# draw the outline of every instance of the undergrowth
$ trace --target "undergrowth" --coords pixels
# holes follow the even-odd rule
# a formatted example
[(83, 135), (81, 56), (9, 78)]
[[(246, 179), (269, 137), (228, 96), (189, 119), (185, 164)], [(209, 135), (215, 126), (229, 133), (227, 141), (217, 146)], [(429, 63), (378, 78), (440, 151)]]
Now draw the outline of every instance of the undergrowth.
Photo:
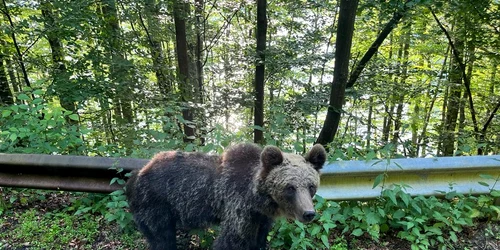
[(407, 241), (411, 244), (411, 249), (450, 249), (458, 240), (457, 235), (466, 227), (472, 227), (475, 219), (500, 220), (500, 207), (494, 204), (494, 199), (500, 197), (500, 192), (493, 190), (489, 195), (471, 196), (458, 193), (451, 187), (448, 192), (443, 192), (443, 198), (418, 196), (413, 197), (404, 190), (409, 186), (401, 185), (395, 185), (383, 191), (378, 199), (370, 201), (348, 201), (342, 202), (328, 201), (319, 196), (315, 196), (316, 202), (317, 218), (313, 223), (305, 224), (297, 221), (290, 223), (285, 220), (278, 220), (268, 238), (271, 247), (277, 249), (337, 249), (346, 245), (341, 239), (332, 237), (332, 229), (336, 230), (341, 236), (354, 237), (369, 236), (376, 242), (386, 233), (395, 232), (398, 237)]

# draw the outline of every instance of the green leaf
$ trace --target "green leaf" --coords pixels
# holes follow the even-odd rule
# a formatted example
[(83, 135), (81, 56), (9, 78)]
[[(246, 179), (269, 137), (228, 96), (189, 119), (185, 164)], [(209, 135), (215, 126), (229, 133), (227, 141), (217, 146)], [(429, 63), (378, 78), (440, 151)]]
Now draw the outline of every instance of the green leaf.
[(481, 181), (477, 183), (481, 184), (480, 185), (487, 187), (489, 187), (489, 184)]
[(366, 216), (366, 221), (369, 225), (378, 224), (380, 222), (380, 218), (379, 217), (376, 213), (372, 212), (369, 212)]
[(494, 190), (491, 192), (491, 196), (496, 197), (500, 197), (500, 190)]
[(480, 177), (484, 179), (491, 179), (489, 180), (495, 179), (492, 175), (488, 174), (479, 174)]
[(128, 202), (126, 201), (120, 201), (118, 204), (118, 206), (123, 208), (124, 207), (128, 207)]
[(374, 183), (372, 189), (373, 189), (379, 185), (384, 179), (385, 173), (381, 173), (383, 174), (380, 174), (375, 178)]
[(401, 193), (401, 195), (400, 196), (406, 207), (408, 207), (410, 200), (411, 196), (409, 194), (405, 193)]
[(17, 138), (17, 134), (15, 133), (11, 133), (11, 136), (10, 134), (9, 138), (11, 141), (15, 141)]
[(376, 158), (376, 153), (374, 151), (370, 151), (365, 157), (365, 160), (368, 161), (372, 160), (372, 159)]
[(328, 249), (330, 248), (330, 245), (328, 241), (328, 236), (324, 234), (322, 235), (321, 236), (321, 240), (324, 246)]
[(404, 217), (405, 216), (405, 212), (403, 210), (399, 210), (397, 211), (393, 214), (393, 218), (396, 219), (400, 219)]
[(413, 202), (412, 204), (411, 202), (411, 206), (420, 214), (422, 214), (422, 210), (417, 204)]
[(385, 192), (385, 195), (388, 196), (395, 206), (396, 204), (397, 206), (397, 200), (395, 195), (395, 191), (391, 190), (387, 190), (387, 192)]
[(6, 109), (2, 111), (2, 117), (7, 117), (11, 115), (12, 113), (12, 111), (7, 109)]
[(314, 236), (320, 232), (321, 228), (321, 226), (317, 224), (315, 224), (314, 226), (313, 224), (313, 229), (312, 229), (310, 234), (313, 236)]
[(456, 236), (455, 232), (451, 231), (450, 232), (450, 239), (454, 242), (456, 243), (458, 240), (457, 236)]
[(19, 100), (26, 100), (30, 99), (29, 96), (23, 93), (22, 93), (18, 95), (17, 98)]
[(362, 235), (363, 233), (362, 229), (358, 228), (354, 230), (353, 231), (351, 234), (358, 237)]
[(78, 114), (72, 114), (68, 116), (71, 120), (78, 121), (79, 119), (79, 118)]
[(385, 212), (382, 208), (378, 208), (378, 210), (379, 214), (383, 217), (385, 217), (386, 213)]
[(114, 190), (111, 194), (110, 192), (110, 195), (123, 195), (124, 194), (124, 190), (123, 189), (119, 189), (115, 191)]
[(34, 104), (38, 104), (44, 101), (42, 100), (44, 99), (39, 98), (35, 98), (32, 102)]

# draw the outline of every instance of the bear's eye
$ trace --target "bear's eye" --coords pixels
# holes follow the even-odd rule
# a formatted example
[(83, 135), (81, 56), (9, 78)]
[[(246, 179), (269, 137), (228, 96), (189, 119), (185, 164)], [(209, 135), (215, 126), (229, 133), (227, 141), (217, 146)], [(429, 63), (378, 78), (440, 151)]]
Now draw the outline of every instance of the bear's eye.
[(309, 190), (312, 196), (313, 195), (316, 193), (316, 187), (315, 186), (311, 184), (310, 186), (309, 184)]
[(287, 186), (285, 189), (286, 192), (290, 193), (294, 193), (296, 190), (296, 188), (295, 187), (290, 185), (291, 186)]

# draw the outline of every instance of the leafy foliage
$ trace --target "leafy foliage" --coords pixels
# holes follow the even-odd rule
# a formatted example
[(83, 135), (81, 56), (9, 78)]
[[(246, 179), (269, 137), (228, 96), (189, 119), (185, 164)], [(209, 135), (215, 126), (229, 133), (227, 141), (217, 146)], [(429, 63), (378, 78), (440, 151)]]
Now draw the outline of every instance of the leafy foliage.
[[(417, 196), (413, 197), (404, 191), (405, 187), (397, 185), (392, 188), (384, 190), (382, 195), (378, 200), (363, 202), (358, 201), (342, 202), (327, 201), (316, 195), (316, 208), (319, 214), (314, 222), (306, 225), (299, 222), (289, 223), (284, 220), (278, 221), (269, 237), (271, 247), (278, 249), (334, 249), (345, 248), (344, 236), (359, 237), (367, 235), (377, 242), (385, 233), (396, 232), (398, 237), (410, 242), (412, 249), (426, 249), (433, 248), (446, 249), (453, 246), (458, 240), (457, 235), (466, 227), (472, 227), (474, 218), (483, 217), (497, 218), (500, 214), (497, 206), (492, 205), (495, 195), (467, 196), (459, 194), (452, 190), (448, 192), (443, 192), (444, 198)], [(336, 237), (332, 237), (332, 229), (342, 233)]]

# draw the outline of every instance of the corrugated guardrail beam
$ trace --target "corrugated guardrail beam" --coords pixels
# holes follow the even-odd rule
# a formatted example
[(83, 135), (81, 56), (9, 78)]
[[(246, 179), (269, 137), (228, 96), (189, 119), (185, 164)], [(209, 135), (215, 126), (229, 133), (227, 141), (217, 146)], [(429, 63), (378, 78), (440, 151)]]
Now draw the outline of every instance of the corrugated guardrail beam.
[(121, 158), (95, 157), (28, 154), (0, 154), (0, 186), (15, 187), (58, 190), (109, 193), (121, 187), (117, 184), (110, 186), (111, 179), (115, 177), (120, 177), (112, 167), (123, 168), (125, 173), (140, 168), (145, 165), (148, 161), (143, 159)]
[[(318, 194), (326, 199), (337, 200), (360, 200), (377, 198), (382, 192), (382, 183), (373, 189), (375, 178), (381, 174), (386, 173), (385, 184), (386, 188), (394, 184), (405, 184), (411, 186), (405, 190), (412, 195), (442, 195), (442, 191), (450, 191), (450, 187), (461, 194), (482, 194), (489, 193), (491, 188), (495, 185), (495, 180), (482, 178), (480, 174), (489, 175), (495, 178), (500, 178), (500, 155), (474, 156), (398, 159), (369, 161), (340, 161), (327, 165), (324, 169)], [(479, 182), (487, 183), (490, 187), (482, 186)], [(500, 180), (496, 185), (496, 190), (500, 189)]]
[[(479, 174), (487, 174), (496, 178), (500, 177), (500, 155), (487, 156), (453, 157), (398, 159), (375, 161), (338, 161), (327, 165), (322, 169), (321, 183), (318, 194), (327, 199), (334, 200), (353, 200), (372, 199), (380, 196), (382, 185), (372, 189), (375, 177), (386, 172), (385, 187), (390, 187), (391, 184), (405, 184), (412, 187), (405, 190), (413, 195), (440, 195), (440, 191), (450, 191), (450, 184), (456, 192), (478, 194), (488, 193), (490, 188), (495, 184), (495, 180), (481, 178)], [(111, 178), (119, 176), (111, 167), (124, 168), (124, 173), (140, 168), (146, 164), (148, 160), (142, 159), (46, 155), (22, 154), (0, 154), (0, 186), (33, 188), (74, 191), (97, 192), (107, 193), (121, 187), (117, 185), (109, 186)], [(482, 186), (479, 182), (489, 183), (490, 187)], [(500, 190), (500, 182), (495, 188)]]

